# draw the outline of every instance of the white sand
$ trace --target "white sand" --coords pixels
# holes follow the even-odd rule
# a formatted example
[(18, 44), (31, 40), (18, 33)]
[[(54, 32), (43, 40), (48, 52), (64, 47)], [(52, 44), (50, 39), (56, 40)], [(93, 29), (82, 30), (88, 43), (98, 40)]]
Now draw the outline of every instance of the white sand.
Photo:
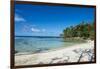
[[(15, 58), (15, 65), (26, 65), (41, 64), (45, 64), (56, 63), (60, 63), (73, 62), (77, 62), (79, 59), (81, 53), (81, 49), (82, 50), (88, 49), (86, 50), (90, 49), (94, 49), (94, 41), (88, 41), (87, 43), (79, 44), (71, 46), (66, 47), (64, 48), (55, 50), (42, 53), (31, 54), (27, 55), (16, 55)], [(88, 58), (88, 56), (85, 56), (84, 59), (83, 57), (81, 61), (89, 61)], [(84, 55), (86, 55), (85, 53)]]

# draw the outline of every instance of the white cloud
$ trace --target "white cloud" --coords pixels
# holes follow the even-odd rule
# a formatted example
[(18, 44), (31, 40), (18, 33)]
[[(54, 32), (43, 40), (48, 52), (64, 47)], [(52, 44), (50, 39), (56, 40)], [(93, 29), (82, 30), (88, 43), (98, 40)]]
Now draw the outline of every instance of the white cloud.
[(31, 31), (34, 32), (40, 32), (42, 31), (36, 28), (31, 28)]
[(20, 21), (25, 22), (26, 20), (22, 17), (17, 14), (15, 14), (15, 21), (20, 22)]
[(41, 29), (35, 28), (32, 27), (31, 30), (33, 32), (42, 32), (40, 33), (47, 31), (45, 29)]

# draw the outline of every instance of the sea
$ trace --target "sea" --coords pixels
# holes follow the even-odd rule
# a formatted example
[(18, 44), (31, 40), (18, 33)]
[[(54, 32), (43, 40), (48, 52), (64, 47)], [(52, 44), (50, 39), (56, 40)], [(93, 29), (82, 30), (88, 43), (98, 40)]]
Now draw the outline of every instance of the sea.
[(45, 37), (41, 36), (16, 36), (15, 39), (15, 44), (14, 42), (15, 46), (14, 45), (15, 49), (15, 54), (18, 53), (37, 53), (44, 52), (50, 50), (56, 49), (64, 47), (67, 47), (76, 44), (73, 42), (67, 42), (63, 41), (64, 39), (60, 37), (47, 37), (43, 36)]

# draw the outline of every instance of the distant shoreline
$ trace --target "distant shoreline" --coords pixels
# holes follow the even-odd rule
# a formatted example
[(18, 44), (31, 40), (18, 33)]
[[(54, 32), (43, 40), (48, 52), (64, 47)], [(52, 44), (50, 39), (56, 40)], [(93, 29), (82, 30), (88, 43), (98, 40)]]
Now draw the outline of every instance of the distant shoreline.
[(31, 37), (42, 38), (62, 38), (64, 37), (56, 36), (14, 36), (17, 37)]

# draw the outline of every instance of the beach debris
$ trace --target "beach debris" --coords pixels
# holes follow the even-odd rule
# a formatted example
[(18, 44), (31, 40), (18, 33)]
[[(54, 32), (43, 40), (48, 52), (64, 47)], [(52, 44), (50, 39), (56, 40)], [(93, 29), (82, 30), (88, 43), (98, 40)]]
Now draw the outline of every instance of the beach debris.
[(94, 50), (90, 49), (86, 49), (82, 50), (79, 56), (78, 62), (85, 61), (90, 61), (90, 62), (94, 60)]
[(59, 57), (56, 57), (51, 60), (50, 64), (53, 63), (64, 63), (68, 62), (69, 58), (69, 56), (65, 57), (61, 57), (63, 58)]
[(82, 49), (78, 48), (80, 49), (76, 49), (72, 51), (76, 53), (78, 54), (81, 54), (82, 53)]
[(58, 60), (62, 58), (54, 57), (56, 58), (52, 58), (50, 62), (50, 64), (54, 62), (56, 60)]

